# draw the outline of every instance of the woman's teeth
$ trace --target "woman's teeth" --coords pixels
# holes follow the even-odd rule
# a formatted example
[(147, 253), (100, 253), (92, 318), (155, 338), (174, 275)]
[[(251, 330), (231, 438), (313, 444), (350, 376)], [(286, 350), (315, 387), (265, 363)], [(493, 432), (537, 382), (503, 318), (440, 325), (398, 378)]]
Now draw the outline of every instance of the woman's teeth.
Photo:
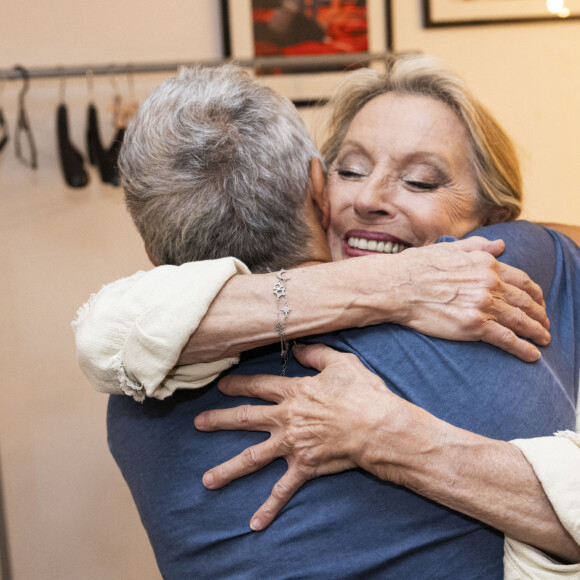
[(404, 244), (372, 240), (368, 240), (363, 238), (350, 237), (352, 238), (348, 238), (348, 244), (351, 248), (382, 253), (392, 254), (400, 252), (407, 248)]

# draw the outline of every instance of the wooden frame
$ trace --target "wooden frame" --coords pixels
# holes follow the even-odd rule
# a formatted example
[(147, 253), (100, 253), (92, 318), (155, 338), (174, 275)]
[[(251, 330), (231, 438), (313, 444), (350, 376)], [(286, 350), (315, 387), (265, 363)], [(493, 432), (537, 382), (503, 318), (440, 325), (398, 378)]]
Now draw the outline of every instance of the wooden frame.
[(423, 0), (423, 15), (425, 27), (477, 25), (503, 23), (514, 23), (556, 21), (580, 18), (580, 0), (556, 0), (552, 2), (551, 11), (547, 8), (550, 1), (541, 0)]
[(224, 57), (248, 66), (257, 74), (264, 83), (290, 98), (298, 105), (313, 105), (327, 98), (340, 80), (344, 70), (362, 64), (371, 65), (374, 61), (378, 62), (387, 50), (392, 50), (391, 0), (366, 0), (366, 19), (367, 51), (324, 55), (319, 52), (308, 55), (297, 56), (282, 54), (271, 56), (255, 55), (253, 1), (249, 0), (221, 0)]

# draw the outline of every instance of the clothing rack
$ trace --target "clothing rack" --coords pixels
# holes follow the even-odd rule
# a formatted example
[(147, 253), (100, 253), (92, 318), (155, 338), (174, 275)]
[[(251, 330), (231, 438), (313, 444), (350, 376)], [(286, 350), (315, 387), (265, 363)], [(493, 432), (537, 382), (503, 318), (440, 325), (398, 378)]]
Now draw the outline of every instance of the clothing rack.
[[(355, 54), (338, 54), (288, 57), (284, 56), (262, 57), (251, 59), (229, 59), (198, 61), (179, 61), (141, 64), (135, 63), (122, 64), (69, 66), (41, 68), (24, 68), (29, 79), (39, 79), (73, 77), (114, 75), (151, 74), (177, 71), (180, 67), (200, 65), (207, 66), (217, 66), (231, 62), (246, 68), (271, 68), (309, 70), (318, 72), (336, 67), (347, 68), (354, 65), (384, 60), (387, 53), (357, 53)], [(23, 74), (20, 69), (0, 69), (0, 80), (23, 80)]]

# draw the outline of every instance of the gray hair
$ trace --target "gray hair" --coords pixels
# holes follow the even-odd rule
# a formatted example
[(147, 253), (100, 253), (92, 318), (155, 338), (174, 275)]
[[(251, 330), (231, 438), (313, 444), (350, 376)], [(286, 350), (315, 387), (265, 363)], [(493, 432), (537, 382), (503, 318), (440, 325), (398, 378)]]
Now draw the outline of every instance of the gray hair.
[(512, 220), (520, 214), (523, 196), (522, 181), (517, 155), (512, 141), (494, 117), (472, 94), (462, 79), (447, 69), (443, 63), (436, 58), (421, 54), (409, 53), (396, 55), (386, 55), (386, 72), (380, 73), (370, 69), (361, 69), (350, 74), (338, 88), (329, 104), (329, 135), (320, 150), (328, 167), (334, 162), (351, 122), (357, 113), (373, 98), (389, 92), (394, 92), (404, 95), (426, 96), (445, 103), (456, 113), (466, 128), (472, 146), (471, 163), (474, 177), (478, 185), (477, 198), (477, 210), (485, 225)]
[(255, 272), (294, 266), (304, 260), (310, 233), (305, 218), (305, 201), (308, 185), (310, 160), (319, 155), (297, 111), (290, 101), (260, 84), (234, 64), (219, 67), (182, 69), (177, 77), (165, 81), (144, 101), (127, 129), (119, 160), (119, 166), (126, 204), (152, 259), (158, 264), (180, 264), (191, 261), (236, 256)]

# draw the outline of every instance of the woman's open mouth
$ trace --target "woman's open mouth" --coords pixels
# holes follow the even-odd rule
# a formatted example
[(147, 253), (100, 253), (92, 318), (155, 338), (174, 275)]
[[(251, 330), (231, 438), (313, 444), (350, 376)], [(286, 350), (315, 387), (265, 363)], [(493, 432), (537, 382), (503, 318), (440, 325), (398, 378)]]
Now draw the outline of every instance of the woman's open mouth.
[(383, 241), (369, 240), (362, 238), (350, 237), (347, 241), (349, 247), (355, 249), (373, 252), (386, 253), (390, 254), (398, 253), (409, 247), (401, 243), (394, 243), (390, 241), (385, 242)]
[(364, 232), (348, 231), (344, 241), (344, 247), (347, 254), (354, 255), (359, 255), (371, 252), (377, 253), (394, 254), (401, 252), (411, 246), (404, 243), (397, 238), (388, 234), (374, 233)]

